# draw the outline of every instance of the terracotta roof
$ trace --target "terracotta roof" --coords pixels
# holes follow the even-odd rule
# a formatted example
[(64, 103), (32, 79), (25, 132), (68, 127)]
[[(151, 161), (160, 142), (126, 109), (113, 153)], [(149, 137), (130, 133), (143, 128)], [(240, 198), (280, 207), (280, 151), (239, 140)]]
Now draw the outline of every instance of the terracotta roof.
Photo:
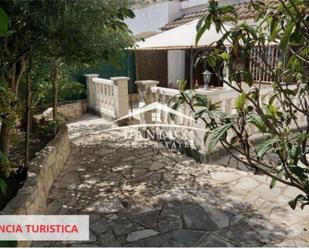
[[(168, 23), (161, 28), (163, 31), (171, 29), (179, 26), (192, 21), (203, 16), (207, 13), (207, 9), (196, 12), (191, 12), (193, 13), (186, 14), (179, 18), (175, 20)], [(236, 10), (240, 20), (253, 18), (256, 14), (256, 12), (253, 8), (249, 8), (249, 3), (242, 3), (238, 4), (235, 4), (234, 6)], [(265, 0), (269, 6), (271, 8), (278, 4), (278, 0)]]

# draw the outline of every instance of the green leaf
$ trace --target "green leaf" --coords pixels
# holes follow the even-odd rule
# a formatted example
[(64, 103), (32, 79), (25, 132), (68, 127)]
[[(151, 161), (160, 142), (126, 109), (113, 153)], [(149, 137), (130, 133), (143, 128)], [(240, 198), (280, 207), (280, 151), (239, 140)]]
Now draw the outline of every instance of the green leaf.
[(296, 28), (292, 34), (291, 35), (290, 40), (290, 44), (294, 46), (301, 45), (303, 41), (302, 38), (303, 40), (303, 35), (301, 31), (302, 30), (300, 30)]
[(205, 32), (206, 30), (210, 29), (212, 16), (213, 15), (209, 14), (207, 16), (201, 19), (196, 28), (197, 28), (197, 32), (195, 40), (195, 44), (197, 45), (202, 36)]
[(0, 179), (0, 191), (1, 191), (3, 195), (5, 195), (7, 190), (7, 183), (2, 179)]
[(125, 16), (129, 18), (134, 18), (135, 16), (134, 12), (130, 9), (126, 8), (122, 8), (121, 11), (125, 14), (123, 15), (127, 15)]
[(272, 105), (277, 98), (277, 94), (273, 94), (275, 95), (271, 96), (268, 102), (269, 105)]
[(251, 114), (249, 118), (248, 122), (254, 124), (262, 133), (266, 133), (267, 131), (267, 127), (263, 120), (259, 115), (255, 114)]
[(308, 176), (305, 172), (306, 170), (305, 169), (298, 166), (291, 166), (290, 169), (293, 174), (297, 176), (297, 179), (298, 177), (301, 181), (305, 181), (308, 177)]
[(235, 9), (233, 5), (225, 5), (221, 7), (220, 10), (222, 14), (229, 13), (235, 13)]
[(4, 10), (0, 7), (0, 36), (6, 36), (8, 31), (8, 17)]
[(217, 59), (215, 55), (214, 54), (210, 54), (208, 58), (207, 57), (207, 61), (210, 67), (215, 68), (217, 64)]
[[(272, 180), (269, 187), (270, 187), (270, 189), (274, 188), (276, 184), (277, 180), (274, 178), (272, 178)], [(285, 171), (286, 170), (282, 169), (278, 172), (277, 177), (281, 179), (285, 172)]]
[(299, 144), (294, 144), (290, 145), (290, 150), (289, 148), (290, 156), (296, 164), (298, 161), (299, 157), (300, 157), (302, 152), (301, 148)]
[(271, 22), (270, 29), (270, 40), (272, 41), (276, 39), (274, 38), (276, 38), (279, 31), (279, 23), (278, 19), (273, 18)]
[(215, 24), (215, 28), (217, 33), (219, 33), (221, 29), (221, 21), (216, 21), (214, 22)]
[(226, 133), (232, 126), (232, 124), (230, 123), (219, 127), (211, 131), (211, 135), (208, 147), (208, 150), (211, 151), (216, 145), (223, 136), (227, 134)]
[(290, 95), (295, 96), (297, 92), (297, 88), (296, 90), (288, 89), (282, 89), (281, 92), (286, 95)]
[(220, 54), (220, 56), (224, 61), (228, 61), (230, 57), (228, 53), (224, 52)]
[(244, 109), (244, 108), (246, 101), (246, 93), (242, 92), (238, 97), (235, 102), (235, 106), (239, 113), (240, 112)]
[(177, 84), (178, 82), (178, 86), (180, 92), (186, 91), (185, 90), (187, 81), (185, 80), (178, 80)]
[(194, 117), (196, 120), (204, 115), (205, 112), (207, 112), (207, 109), (204, 108), (204, 109), (197, 111), (194, 115)]
[(271, 104), (272, 105), (268, 105), (268, 110), (269, 114), (273, 116), (274, 118), (276, 115), (277, 111), (277, 107), (275, 105)]
[(253, 78), (252, 74), (249, 70), (243, 69), (245, 70), (241, 70), (242, 73), (244, 77), (245, 82), (247, 83), (250, 88), (253, 84)]
[(295, 25), (296, 24), (291, 21), (287, 24), (287, 25), (283, 35), (280, 42), (280, 48), (284, 51), (286, 51), (287, 50), (290, 39), (291, 36)]
[(269, 139), (264, 142), (259, 146), (258, 146), (257, 150), (257, 154), (258, 158), (262, 158), (265, 154), (268, 151), (272, 148), (275, 143), (279, 141), (278, 138), (271, 138), (273, 139)]
[(206, 142), (210, 134), (210, 132), (208, 131), (206, 131), (203, 139), (205, 144), (206, 144)]
[(237, 22), (236, 18), (234, 17), (236, 16), (228, 15), (224, 15), (223, 17), (222, 15), (221, 21), (224, 22)]
[(272, 178), (272, 180), (270, 184), (270, 189), (273, 189), (275, 187), (277, 180), (274, 178)]
[(300, 194), (296, 196), (296, 198), (288, 202), (289, 206), (293, 209), (295, 209), (297, 205), (298, 202), (301, 201), (305, 201), (308, 199), (303, 195)]
[(288, 203), (290, 207), (294, 210), (296, 208), (297, 204), (297, 200), (295, 199), (288, 202)]
[(199, 96), (195, 96), (196, 103), (195, 101), (194, 106), (196, 107), (208, 107), (209, 104), (208, 97), (203, 95), (202, 96), (198, 95)]

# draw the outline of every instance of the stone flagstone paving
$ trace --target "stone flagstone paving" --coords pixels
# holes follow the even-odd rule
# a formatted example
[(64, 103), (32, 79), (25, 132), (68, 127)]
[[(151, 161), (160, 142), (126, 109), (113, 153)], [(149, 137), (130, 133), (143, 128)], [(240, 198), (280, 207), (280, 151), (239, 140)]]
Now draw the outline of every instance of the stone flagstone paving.
[(114, 131), (110, 133), (102, 132), (105, 125), (104, 120), (86, 114), (81, 120), (69, 124), (72, 151), (69, 160), (51, 190), (48, 199), (48, 214), (90, 214), (90, 241), (82, 242), (34, 242), (32, 246), (55, 246), (164, 247), (181, 247), (190, 246), (194, 247), (273, 246), (309, 246), (309, 207), (303, 211), (299, 209), (294, 211), (289, 208), (287, 202), (298, 193), (297, 190), (279, 184), (271, 191), (268, 186), (269, 179), (252, 173), (218, 165), (200, 164), (183, 155), (172, 152), (150, 142), (144, 144), (139, 141), (125, 141), (120, 132)]

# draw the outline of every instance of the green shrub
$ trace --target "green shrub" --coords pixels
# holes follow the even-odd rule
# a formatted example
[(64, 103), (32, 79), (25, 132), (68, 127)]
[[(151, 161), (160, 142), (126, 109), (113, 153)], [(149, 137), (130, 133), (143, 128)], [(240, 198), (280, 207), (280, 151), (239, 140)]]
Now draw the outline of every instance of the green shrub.
[(39, 137), (44, 137), (48, 139), (52, 138), (56, 130), (56, 134), (65, 123), (65, 118), (59, 115), (58, 114), (58, 118), (56, 120), (46, 121), (42, 120), (35, 131)]
[(86, 98), (86, 90), (85, 85), (82, 84), (78, 82), (64, 82), (60, 85), (60, 89), (59, 100), (61, 101), (72, 100), (76, 100)]

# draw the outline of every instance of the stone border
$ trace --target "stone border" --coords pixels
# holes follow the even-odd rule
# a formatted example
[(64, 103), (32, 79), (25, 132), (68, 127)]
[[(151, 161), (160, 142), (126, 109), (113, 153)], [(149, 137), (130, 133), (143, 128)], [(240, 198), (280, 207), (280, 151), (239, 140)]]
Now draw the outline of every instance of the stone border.
[[(60, 105), (57, 106), (57, 113), (61, 114), (64, 117), (68, 119), (74, 119), (78, 118), (87, 112), (87, 99), (83, 99), (85, 100), (78, 100), (74, 102), (64, 104)], [(54, 108), (50, 107), (45, 110), (44, 111), (42, 114), (36, 115), (38, 119), (43, 118), (46, 120), (52, 120), (53, 113), (53, 109)]]
[[(41, 151), (37, 153), (36, 157), (31, 161), (27, 178), (23, 186), (16, 195), (1, 212), (1, 215), (40, 215), (45, 213), (46, 209), (47, 199), (49, 191), (55, 180), (61, 171), (69, 156), (70, 152), (70, 144), (68, 136), (68, 129), (65, 125), (59, 132), (54, 139), (47, 144)], [(31, 241), (18, 241), (18, 246), (31, 246)]]
[[(58, 109), (61, 106), (77, 103), (81, 102), (82, 103), (87, 105), (87, 96), (86, 98), (73, 100), (59, 101), (57, 104)], [(51, 106), (51, 104), (45, 104), (43, 105), (37, 106), (34, 113), (35, 115), (40, 114)], [(86, 108), (87, 110), (87, 106), (85, 106)]]
[(87, 112), (87, 99), (82, 99), (84, 100), (78, 100), (74, 102), (70, 103), (65, 103), (57, 107), (58, 112), (64, 116), (65, 117), (71, 119), (78, 118), (82, 115)]

